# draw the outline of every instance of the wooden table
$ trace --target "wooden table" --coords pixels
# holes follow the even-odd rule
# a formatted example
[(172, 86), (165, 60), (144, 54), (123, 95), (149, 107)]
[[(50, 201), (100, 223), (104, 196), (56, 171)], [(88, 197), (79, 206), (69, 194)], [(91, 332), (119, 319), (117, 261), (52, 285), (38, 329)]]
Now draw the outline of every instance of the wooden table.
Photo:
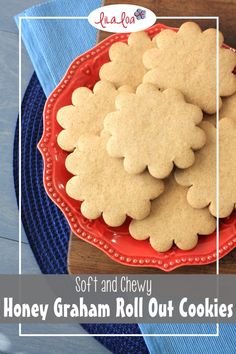
[[(199, 0), (182, 1), (170, 0), (142, 0), (126, 1), (106, 0), (105, 4), (127, 3), (145, 6), (154, 12), (158, 16), (174, 16), (178, 17), (183, 16), (220, 16), (220, 29), (224, 34), (225, 42), (236, 49), (236, 28), (235, 24), (236, 12), (236, 0), (227, 1)], [(107, 273), (128, 274), (153, 274), (164, 273), (163, 271), (150, 268), (139, 268), (120, 265), (109, 258), (103, 252), (80, 239), (75, 235), (71, 234), (68, 255), (68, 270), (71, 274), (86, 273), (84, 274), (92, 273), (103, 274)], [(216, 263), (202, 266), (188, 266), (177, 269), (167, 274), (184, 274), (188, 273), (197, 274), (214, 274), (216, 271)], [(236, 274), (236, 249), (220, 260), (220, 272), (227, 274), (232, 273)], [(176, 20), (161, 20), (160, 22), (171, 26), (178, 27), (187, 20), (174, 19)], [(204, 29), (208, 27), (215, 27), (215, 20), (196, 20), (200, 25)], [(110, 34), (105, 32), (99, 32), (99, 42)]]

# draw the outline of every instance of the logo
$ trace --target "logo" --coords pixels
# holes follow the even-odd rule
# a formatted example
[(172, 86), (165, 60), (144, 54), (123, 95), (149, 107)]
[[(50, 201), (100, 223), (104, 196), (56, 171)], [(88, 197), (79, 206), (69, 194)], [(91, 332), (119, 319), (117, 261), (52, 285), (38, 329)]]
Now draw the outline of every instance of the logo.
[(101, 7), (96, 9), (89, 14), (88, 19), (89, 23), (96, 28), (104, 31), (116, 33), (120, 33), (135, 32), (143, 30), (153, 25), (156, 21), (156, 15), (152, 11), (148, 9), (143, 7), (139, 7), (135, 5), (121, 4), (114, 5), (110, 5)]
[(145, 19), (146, 15), (146, 10), (144, 10), (139, 8), (135, 11), (134, 16), (138, 19), (136, 20)]

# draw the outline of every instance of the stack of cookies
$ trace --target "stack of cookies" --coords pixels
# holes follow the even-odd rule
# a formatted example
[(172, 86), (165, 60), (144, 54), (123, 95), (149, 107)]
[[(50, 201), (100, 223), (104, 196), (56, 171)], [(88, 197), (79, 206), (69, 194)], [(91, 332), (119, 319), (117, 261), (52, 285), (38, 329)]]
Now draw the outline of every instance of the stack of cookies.
[[(58, 145), (70, 153), (66, 160), (66, 169), (74, 175), (66, 184), (66, 192), (73, 199), (82, 201), (81, 212), (87, 219), (95, 219), (102, 216), (106, 224), (115, 227), (123, 224), (128, 215), (131, 219), (129, 230), (132, 237), (138, 240), (150, 239), (151, 246), (159, 252), (166, 252), (174, 244), (181, 249), (188, 250), (196, 246), (199, 235), (207, 235), (215, 231), (216, 223), (217, 209), (221, 218), (228, 217), (236, 206), (236, 77), (233, 73), (236, 63), (236, 53), (223, 47), (223, 35), (214, 29), (202, 31), (198, 25), (188, 21), (182, 25), (178, 32), (167, 29), (162, 31), (151, 40), (146, 32), (132, 33), (128, 39), (128, 43), (118, 42), (112, 45), (109, 52), (110, 61), (100, 68), (100, 80), (94, 87), (93, 91), (83, 87), (76, 89), (72, 96), (72, 105), (61, 108), (57, 114), (57, 120), (63, 129), (58, 136)], [(219, 204), (217, 208), (216, 192), (217, 188), (217, 135), (219, 139)], [(219, 90), (217, 90), (217, 37), (219, 41)], [(219, 123), (217, 132), (216, 125), (217, 98), (219, 103)]]

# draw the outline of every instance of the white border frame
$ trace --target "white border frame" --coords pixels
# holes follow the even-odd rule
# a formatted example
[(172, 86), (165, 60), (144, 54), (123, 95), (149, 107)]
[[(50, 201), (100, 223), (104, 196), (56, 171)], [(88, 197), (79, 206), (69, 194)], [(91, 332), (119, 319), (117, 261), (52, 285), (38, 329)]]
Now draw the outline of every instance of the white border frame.
[[(216, 42), (216, 103), (217, 110), (216, 115), (217, 120), (216, 125), (217, 129), (216, 164), (216, 180), (217, 216), (216, 239), (216, 248), (217, 252), (216, 257), (216, 275), (219, 275), (219, 202), (218, 198), (219, 194), (219, 135), (218, 127), (219, 115), (219, 47), (218, 43), (219, 37), (219, 16), (183, 16), (179, 17), (173, 16), (161, 16), (156, 19), (184, 19), (188, 20), (206, 19), (212, 19), (216, 20), (216, 27), (217, 31)], [(19, 275), (22, 275), (22, 253), (21, 210), (22, 193), (21, 188), (21, 130), (22, 116), (21, 105), (22, 91), (21, 87), (22, 61), (21, 55), (22, 47), (22, 37), (21, 39), (22, 32), (21, 28), (22, 20), (38, 20), (69, 19), (78, 19), (83, 20), (89, 17), (80, 16), (71, 17), (65, 16), (25, 16), (19, 16), (19, 167), (18, 165), (19, 171)], [(219, 337), (219, 323), (216, 323), (216, 333), (209, 334), (205, 333), (196, 334), (198, 333), (189, 334), (185, 333), (181, 334), (180, 333), (174, 334), (70, 334), (68, 333), (64, 334), (54, 333), (50, 334), (32, 333), (22, 333), (22, 324), (19, 322), (18, 331), (19, 337), (92, 337), (96, 337), (100, 336), (109, 337)]]

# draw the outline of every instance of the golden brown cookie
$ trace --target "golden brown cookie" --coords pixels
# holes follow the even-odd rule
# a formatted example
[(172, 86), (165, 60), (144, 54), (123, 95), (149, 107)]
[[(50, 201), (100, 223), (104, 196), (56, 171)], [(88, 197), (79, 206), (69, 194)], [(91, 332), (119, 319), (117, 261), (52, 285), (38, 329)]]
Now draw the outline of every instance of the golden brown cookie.
[(128, 40), (128, 44), (121, 42), (114, 43), (109, 50), (110, 62), (103, 65), (100, 70), (100, 78), (111, 82), (117, 87), (124, 85), (129, 85), (135, 88), (142, 82), (143, 76), (147, 71), (144, 66), (142, 59), (143, 54), (146, 50), (152, 48), (153, 44), (147, 33), (143, 32), (135, 32), (130, 34)]
[(235, 122), (236, 120), (236, 93), (231, 96), (225, 98), (224, 97), (222, 106), (220, 110), (220, 118), (227, 117), (233, 119)]
[(161, 196), (152, 202), (151, 212), (149, 216), (140, 221), (133, 220), (130, 224), (129, 229), (130, 233), (135, 239), (140, 240), (150, 239), (151, 246), (156, 250), (160, 252), (168, 251), (174, 243), (181, 249), (188, 250), (196, 246), (198, 241), (198, 234), (205, 235), (212, 233), (215, 229), (215, 220), (213, 216), (211, 216), (207, 208), (203, 209), (193, 209), (186, 200), (187, 188), (181, 186), (176, 183), (172, 174), (167, 180), (165, 184), (165, 191)]
[[(204, 208), (209, 206), (210, 213), (215, 216), (217, 215), (216, 191), (217, 186), (216, 183), (216, 129), (210, 122), (202, 122), (201, 127), (205, 130), (207, 137), (206, 145), (196, 155), (196, 160), (194, 165), (183, 171), (177, 170), (175, 173), (175, 177), (178, 183), (183, 186), (190, 187), (187, 194), (187, 199), (190, 205), (195, 208)], [(229, 118), (222, 118), (219, 123), (219, 217), (221, 218), (226, 217), (231, 214), (235, 206), (236, 200), (236, 122)]]
[[(146, 68), (151, 70), (145, 74), (143, 81), (157, 85), (160, 89), (173, 88), (179, 89), (184, 95), (187, 101), (199, 106), (205, 112), (211, 114), (216, 113), (216, 30), (212, 28), (206, 30), (202, 32), (200, 28), (196, 23), (191, 22), (187, 22), (182, 25), (177, 33), (172, 30), (164, 30), (155, 37), (156, 47), (149, 50), (144, 53), (143, 60)], [(223, 41), (223, 35), (219, 32), (219, 97), (232, 95), (236, 90), (236, 77), (232, 72), (236, 64), (236, 54), (232, 51), (222, 47)], [(218, 99), (221, 107), (221, 98)]]
[[(222, 99), (222, 106), (219, 112), (219, 119), (226, 117), (231, 118), (236, 121), (236, 93), (233, 95)], [(216, 125), (216, 115), (209, 115), (205, 114), (203, 118), (204, 119), (210, 122), (215, 125)]]
[[(75, 90), (72, 95), (72, 104), (61, 108), (57, 113), (57, 121), (64, 129), (59, 134), (57, 138), (58, 145), (63, 149), (67, 151), (72, 151), (76, 146), (79, 137), (83, 135), (95, 134), (96, 135), (100, 133), (103, 127), (103, 121), (106, 114), (111, 111), (114, 110), (115, 98), (119, 92), (111, 83), (107, 82), (99, 81), (94, 87), (93, 91), (85, 87), (81, 87)], [(133, 91), (128, 87), (120, 88), (121, 92), (124, 90)]]
[(150, 176), (148, 172), (137, 175), (131, 175), (125, 172), (121, 159), (113, 159), (106, 152), (107, 134), (102, 134), (102, 136), (89, 136), (80, 138), (78, 144), (78, 148), (66, 158), (66, 167), (68, 171), (75, 175), (68, 182), (66, 186), (66, 191), (70, 197), (83, 202), (81, 206), (81, 211), (84, 216), (90, 219), (96, 219), (102, 214), (105, 222), (111, 226), (120, 226), (125, 220), (127, 215), (135, 219), (141, 219), (147, 216), (150, 212), (151, 200), (159, 196), (164, 191), (164, 183)]
[(180, 91), (173, 89), (168, 89), (162, 92), (158, 90), (155, 86), (148, 84), (141, 84), (137, 89), (136, 93), (123, 93), (117, 96), (116, 101), (116, 105), (117, 111), (108, 114), (104, 121), (104, 127), (111, 135), (107, 145), (107, 150), (110, 156), (118, 158), (124, 157), (124, 167), (127, 172), (133, 174), (137, 174), (143, 172), (147, 166), (151, 175), (157, 178), (164, 178), (169, 175), (173, 168), (174, 164), (181, 168), (186, 168), (192, 165), (194, 161), (194, 154), (193, 150), (201, 148), (205, 142), (205, 134), (197, 125), (202, 119), (202, 111), (196, 106), (185, 102), (184, 97)]

